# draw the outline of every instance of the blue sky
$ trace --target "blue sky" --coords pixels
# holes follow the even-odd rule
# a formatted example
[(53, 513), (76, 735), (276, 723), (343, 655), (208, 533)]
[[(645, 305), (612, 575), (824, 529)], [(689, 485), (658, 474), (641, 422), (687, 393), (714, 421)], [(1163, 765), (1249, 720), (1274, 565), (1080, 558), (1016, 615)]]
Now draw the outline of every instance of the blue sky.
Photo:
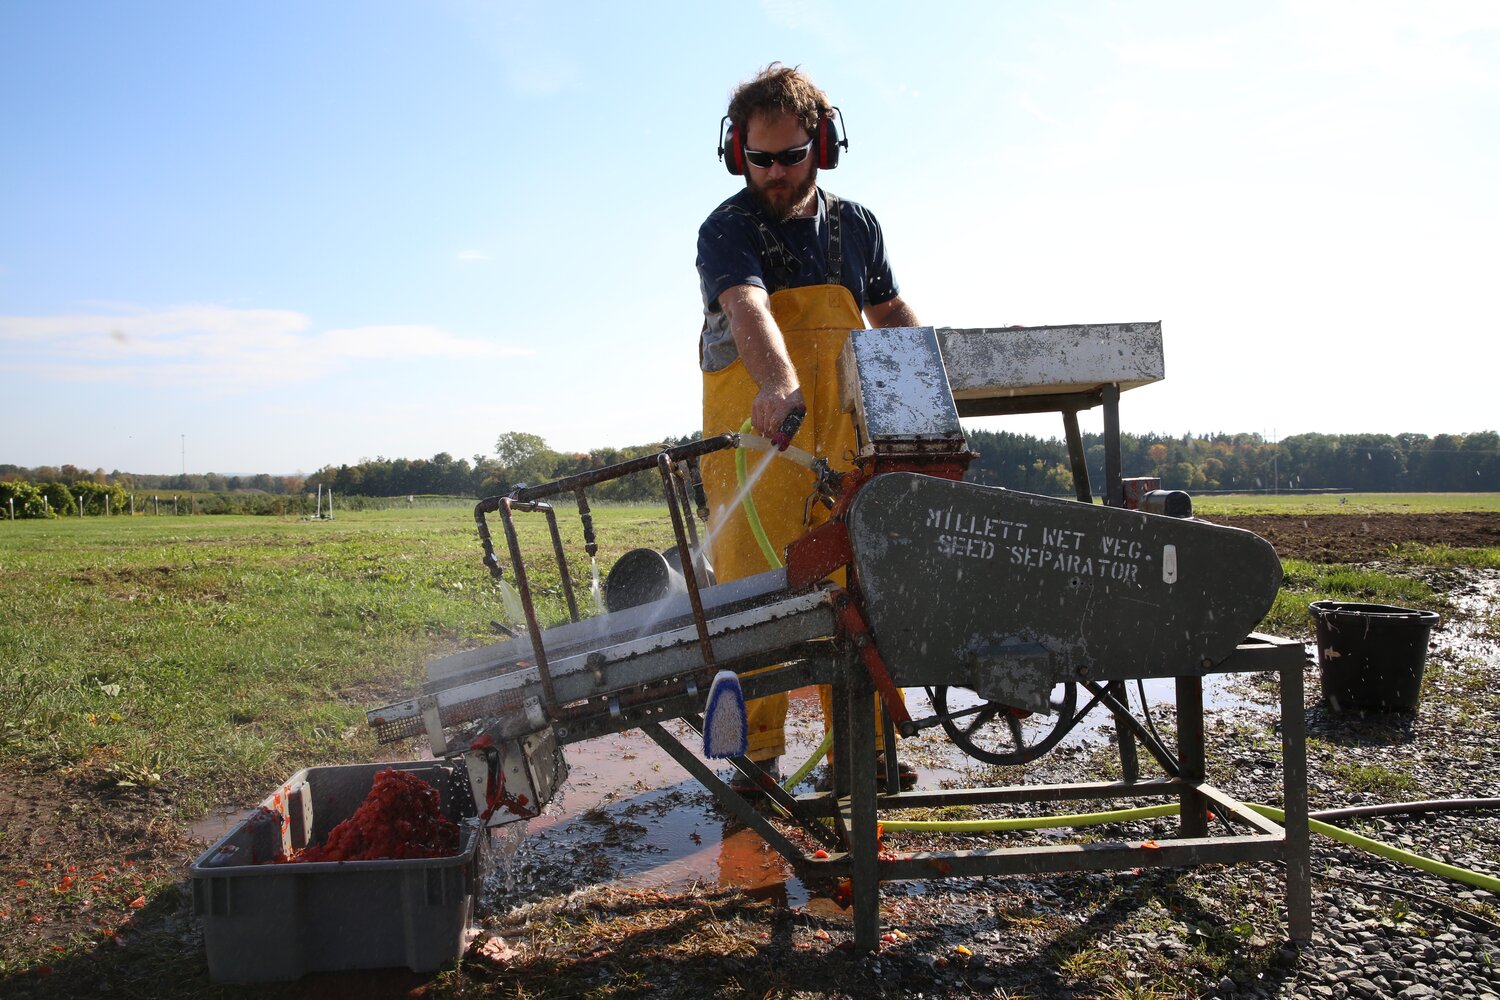
[[(366, 458), (488, 454), (501, 431), (532, 431), (561, 451), (641, 443), (698, 427), (696, 226), (737, 184), (714, 158), (715, 130), (732, 87), (772, 59), (802, 65), (844, 110), (851, 147), (824, 184), (882, 219), (903, 294), (930, 325), (967, 326), (1161, 320), (1168, 379), (1124, 395), (1125, 431), (1456, 432), (1493, 429), (1500, 257), (1500, 6), (1491, 2), (1009, 3), (764, 2), (757, 4), (392, 2), (142, 3), (0, 0), (0, 396), (5, 402), (0, 462), (166, 472), (295, 472)], [(988, 419), (981, 427), (1060, 434), (1056, 417)]]

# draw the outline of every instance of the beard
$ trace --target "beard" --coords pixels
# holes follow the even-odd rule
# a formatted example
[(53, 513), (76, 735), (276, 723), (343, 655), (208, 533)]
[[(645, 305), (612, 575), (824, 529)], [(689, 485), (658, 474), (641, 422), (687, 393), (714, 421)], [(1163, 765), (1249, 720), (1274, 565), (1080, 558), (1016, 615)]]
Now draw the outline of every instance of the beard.
[(806, 205), (816, 185), (817, 169), (814, 165), (800, 185), (786, 179), (768, 183), (764, 182), (757, 184), (747, 176), (747, 187), (758, 205), (777, 222), (784, 222), (797, 216)]

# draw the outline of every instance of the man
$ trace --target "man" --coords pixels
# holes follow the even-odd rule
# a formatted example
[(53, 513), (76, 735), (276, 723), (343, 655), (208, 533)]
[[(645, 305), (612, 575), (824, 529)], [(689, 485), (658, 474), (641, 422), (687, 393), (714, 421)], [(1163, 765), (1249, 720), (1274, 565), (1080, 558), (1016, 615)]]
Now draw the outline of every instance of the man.
[[(720, 205), (700, 227), (696, 257), (706, 314), (699, 351), (703, 377), (703, 436), (739, 431), (748, 416), (756, 433), (770, 437), (792, 413), (805, 408), (806, 419), (795, 441), (803, 449), (826, 458), (835, 470), (847, 470), (856, 445), (851, 417), (839, 408), (837, 359), (850, 330), (919, 325), (914, 313), (899, 296), (878, 222), (864, 207), (832, 196), (817, 185), (818, 169), (835, 167), (841, 144), (829, 98), (797, 69), (774, 63), (735, 91), (728, 109), (729, 130), (722, 154), (733, 173), (743, 173), (746, 187)], [(709, 548), (718, 581), (725, 582), (770, 569), (740, 508), (732, 456), (722, 451), (705, 457), (701, 465), (710, 508)], [(765, 531), (775, 552), (826, 519), (826, 509), (815, 507), (810, 523), (804, 523), (804, 504), (813, 489), (812, 473), (788, 461), (772, 461), (753, 487), (753, 497)], [(781, 693), (749, 704), (749, 756), (774, 774), (783, 751), (788, 696)]]

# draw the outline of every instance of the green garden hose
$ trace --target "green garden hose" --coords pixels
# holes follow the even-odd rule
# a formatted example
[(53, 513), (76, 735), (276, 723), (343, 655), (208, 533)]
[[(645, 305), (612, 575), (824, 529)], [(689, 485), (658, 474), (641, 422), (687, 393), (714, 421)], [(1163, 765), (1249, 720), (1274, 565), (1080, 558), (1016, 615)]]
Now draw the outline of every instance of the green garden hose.
[[(879, 825), (887, 832), (935, 832), (968, 833), (1083, 826), (1163, 817), (1179, 814), (1179, 803), (1165, 804), (1095, 813), (1002, 819), (925, 821), (881, 820)], [(1500, 878), (1452, 865), (1386, 844), (1315, 819), (1309, 818), (1310, 831), (1387, 859), (1488, 891), (1500, 893)], [(1286, 822), (1283, 810), (1267, 805), (1247, 803), (1250, 808), (1278, 823)]]
[(817, 761), (823, 757), (831, 748), (833, 740), (833, 730), (827, 729), (822, 741), (809, 758), (788, 778), (781, 784), (784, 789), (789, 790), (801, 782), (816, 765)]
[[(782, 567), (782, 562), (768, 539), (754, 503), (751, 491), (747, 486), (748, 476), (746, 456), (747, 449), (738, 446), (735, 450), (735, 465), (737, 482), (742, 494), (741, 504), (746, 516), (752, 533), (771, 568), (777, 569)], [(741, 428), (741, 434), (748, 433), (752, 430), (752, 420), (747, 417)]]
[(1011, 818), (1007, 819), (922, 821), (881, 820), (880, 825), (888, 832), (902, 831), (919, 832), (985, 832), (1095, 825), (1176, 815), (1179, 809), (1175, 802), (1159, 805), (1094, 813)]
[[(1492, 892), (1500, 893), (1500, 879), (1400, 849), (1315, 819), (1309, 818), (1310, 830), (1341, 842), (1391, 860)], [(1251, 808), (1277, 823), (1284, 823), (1284, 812), (1274, 807), (1249, 803)]]

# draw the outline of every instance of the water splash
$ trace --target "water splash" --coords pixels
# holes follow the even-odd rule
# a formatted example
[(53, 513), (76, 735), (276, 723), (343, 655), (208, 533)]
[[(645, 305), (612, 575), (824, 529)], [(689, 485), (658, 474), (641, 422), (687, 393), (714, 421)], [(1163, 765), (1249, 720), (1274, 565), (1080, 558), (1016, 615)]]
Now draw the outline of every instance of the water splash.
[(590, 557), (590, 573), (591, 577), (590, 592), (593, 614), (592, 619), (597, 625), (596, 635), (602, 639), (609, 635), (609, 613), (603, 602), (600, 574), (596, 557)]
[(523, 607), (518, 594), (514, 587), (506, 580), (502, 578), (498, 582), (502, 604), (509, 624), (518, 624), (523, 630), (526, 626), (526, 619)]
[[(735, 518), (743, 518), (747, 516), (743, 508), (743, 500), (752, 491), (776, 457), (776, 452), (766, 451), (754, 455), (749, 462), (745, 482), (721, 512), (719, 517), (712, 519), (700, 537), (699, 547), (712, 563), (712, 542), (719, 529)], [(637, 639), (653, 634), (671, 602), (664, 600), (656, 603), (653, 613), (644, 620), (634, 633)]]
[(489, 828), (486, 834), (489, 838), (489, 849), (481, 852), (482, 864), (481, 883), (493, 891), (502, 884), (506, 893), (514, 893), (516, 884), (515, 871), (518, 855), (526, 836), (529, 820), (519, 820), (496, 828)]
[(530, 660), (532, 655), (531, 635), (519, 594), (509, 582), (502, 578), (497, 582), (507, 622), (515, 626), (518, 637), (515, 641), (514, 658), (522, 660)]
[(777, 456), (775, 452), (769, 451), (750, 455), (745, 483), (722, 510), (719, 517), (711, 519), (701, 538), (701, 548), (712, 556), (712, 542), (716, 533), (733, 518), (743, 518), (747, 516), (743, 508), (744, 498), (749, 495)]
[(601, 584), (597, 558), (590, 556), (591, 586), (590, 590), (594, 614), (601, 617), (605, 615), (606, 611), (603, 604)]

